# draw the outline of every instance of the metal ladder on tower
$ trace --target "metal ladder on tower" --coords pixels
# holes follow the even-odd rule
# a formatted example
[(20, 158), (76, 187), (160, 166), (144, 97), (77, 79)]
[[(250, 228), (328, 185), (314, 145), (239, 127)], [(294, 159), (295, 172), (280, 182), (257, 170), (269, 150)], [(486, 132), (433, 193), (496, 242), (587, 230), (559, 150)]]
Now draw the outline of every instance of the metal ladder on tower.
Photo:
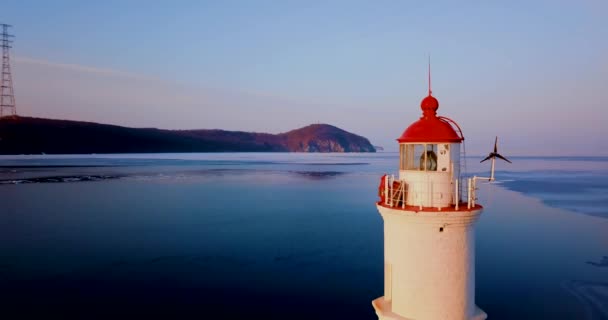
[(466, 154), (465, 139), (462, 131), (459, 125), (453, 120), (447, 117), (443, 116), (437, 117), (449, 124), (458, 131), (459, 135), (462, 140), (462, 148), (459, 155), (460, 156), (459, 167), (459, 177), (457, 177), (458, 181), (458, 197), (459, 197), (458, 201), (462, 200), (462, 189), (465, 184), (463, 182), (466, 180), (465, 177), (467, 173), (466, 158)]
[(466, 178), (465, 178), (467, 174), (466, 153), (466, 144), (463, 138), (462, 145), (462, 149), (460, 150), (459, 177), (459, 189), (458, 191), (459, 195), (462, 195), (462, 189), (465, 184), (464, 182)]

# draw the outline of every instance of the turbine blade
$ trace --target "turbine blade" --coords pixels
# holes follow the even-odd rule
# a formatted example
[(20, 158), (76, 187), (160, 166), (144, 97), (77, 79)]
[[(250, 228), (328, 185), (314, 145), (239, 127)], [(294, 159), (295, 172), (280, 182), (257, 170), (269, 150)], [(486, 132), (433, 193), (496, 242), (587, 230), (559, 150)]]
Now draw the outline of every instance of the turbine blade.
[(492, 158), (492, 155), (489, 155), (489, 156), (479, 162), (481, 163)]
[(509, 162), (507, 163), (512, 163), (511, 161), (499, 154), (496, 154), (497, 157), (503, 160)]
[(494, 149), (494, 153), (497, 153), (497, 135), (495, 139)]

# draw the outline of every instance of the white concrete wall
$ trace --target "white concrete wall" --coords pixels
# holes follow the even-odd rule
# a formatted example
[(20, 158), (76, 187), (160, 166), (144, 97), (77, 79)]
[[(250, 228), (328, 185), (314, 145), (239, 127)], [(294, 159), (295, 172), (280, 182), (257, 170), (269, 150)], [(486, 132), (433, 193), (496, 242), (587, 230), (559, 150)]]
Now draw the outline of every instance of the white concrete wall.
[(405, 181), (407, 186), (407, 193), (406, 204), (416, 206), (443, 208), (453, 204), (454, 187), (452, 183), (452, 172), (426, 171), (400, 170), (400, 180)]
[(386, 282), (390, 282), (390, 292), (385, 292), (384, 299), (391, 303), (392, 312), (406, 319), (473, 319), (484, 313), (475, 306), (475, 238), (474, 224), (481, 211), (440, 213), (430, 212), (418, 213), (400, 210), (396, 210), (378, 206), (384, 222), (385, 270), (390, 270), (390, 275), (385, 280), (385, 291), (387, 286)]

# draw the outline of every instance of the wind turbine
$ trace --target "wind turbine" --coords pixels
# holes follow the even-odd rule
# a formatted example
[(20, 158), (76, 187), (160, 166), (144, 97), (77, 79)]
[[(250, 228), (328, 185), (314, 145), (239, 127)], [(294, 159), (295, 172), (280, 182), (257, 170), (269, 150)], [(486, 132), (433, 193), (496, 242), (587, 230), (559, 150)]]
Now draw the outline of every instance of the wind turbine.
[(497, 138), (496, 136), (494, 147), (494, 151), (489, 154), (486, 158), (480, 161), (480, 163), (490, 159), (492, 160), (491, 165), (491, 176), (489, 180), (489, 181), (493, 181), (495, 180), (494, 176), (495, 166), (495, 162), (496, 158), (499, 158), (509, 163), (513, 163), (511, 161), (499, 154), (498, 155), (497, 148)]

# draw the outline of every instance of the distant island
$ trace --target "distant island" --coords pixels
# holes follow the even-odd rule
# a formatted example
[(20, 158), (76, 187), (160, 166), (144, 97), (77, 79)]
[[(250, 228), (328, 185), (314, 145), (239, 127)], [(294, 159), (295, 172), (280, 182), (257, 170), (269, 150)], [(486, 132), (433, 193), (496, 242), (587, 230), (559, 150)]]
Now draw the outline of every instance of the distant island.
[(152, 128), (133, 128), (88, 122), (22, 117), (4, 118), (0, 120), (0, 154), (80, 154), (103, 153), (166, 153), (189, 152), (376, 152), (375, 148), (366, 138), (327, 124), (315, 124), (283, 133), (277, 134), (216, 130), (168, 130)]

